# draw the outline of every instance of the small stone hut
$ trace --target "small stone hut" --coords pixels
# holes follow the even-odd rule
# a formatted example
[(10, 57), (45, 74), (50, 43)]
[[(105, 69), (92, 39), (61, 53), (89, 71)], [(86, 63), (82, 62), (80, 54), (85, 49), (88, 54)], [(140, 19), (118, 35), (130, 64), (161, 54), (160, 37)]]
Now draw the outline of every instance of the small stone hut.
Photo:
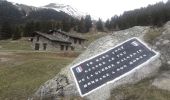
[(32, 39), (32, 46), (34, 50), (47, 50), (54, 51), (52, 50), (63, 51), (76, 50), (80, 50), (84, 48), (84, 42), (87, 40), (79, 36), (77, 36), (73, 34), (67, 33), (63, 31), (59, 30), (51, 30), (47, 33), (44, 33), (36, 31), (35, 33), (34, 31), (34, 35), (35, 35)]

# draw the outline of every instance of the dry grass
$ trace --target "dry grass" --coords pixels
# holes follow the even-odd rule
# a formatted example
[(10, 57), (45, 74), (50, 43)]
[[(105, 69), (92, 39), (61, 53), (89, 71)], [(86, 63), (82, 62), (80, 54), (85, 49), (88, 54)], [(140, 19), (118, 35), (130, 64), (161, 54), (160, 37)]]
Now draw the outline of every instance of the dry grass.
[(31, 42), (27, 40), (29, 39), (27, 38), (23, 38), (19, 40), (9, 40), (11, 39), (7, 40), (0, 40), (0, 50), (32, 50), (31, 46)]
[(144, 35), (144, 40), (148, 43), (153, 44), (153, 41), (162, 34), (162, 30), (160, 29), (150, 29), (149, 32)]
[(49, 79), (55, 76), (60, 70), (60, 69), (64, 67), (68, 64), (73, 61), (73, 59), (79, 54), (66, 54), (50, 53), (44, 52), (36, 53), (38, 52), (20, 53), (13, 52), (15, 53), (13, 53), (3, 52), (0, 53), (0, 58), (10, 59), (7, 61), (0, 61), (0, 100), (25, 100), (35, 92), (39, 87), (42, 84)]

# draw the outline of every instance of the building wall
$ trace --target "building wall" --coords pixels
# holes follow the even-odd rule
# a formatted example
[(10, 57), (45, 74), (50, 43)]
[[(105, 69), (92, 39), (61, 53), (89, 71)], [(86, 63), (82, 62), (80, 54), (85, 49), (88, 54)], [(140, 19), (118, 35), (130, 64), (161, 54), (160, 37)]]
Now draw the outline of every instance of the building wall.
[[(52, 51), (66, 51), (72, 50), (71, 47), (71, 45), (66, 43), (57, 42), (51, 41), (48, 39), (38, 35), (36, 35), (33, 39), (32, 48), (35, 50), (37, 43), (39, 45), (39, 49), (37, 50), (45, 51), (43, 50)], [(46, 49), (44, 49), (44, 44), (46, 44)], [(61, 50), (61, 45), (63, 45), (63, 49)], [(39, 38), (37, 41), (38, 36)], [(67, 50), (66, 49), (67, 46)]]
[(58, 37), (63, 38), (70, 41), (72, 44), (70, 45), (74, 47), (74, 50), (79, 51), (79, 50), (83, 50), (85, 48), (84, 45), (85, 40), (80, 39), (71, 37), (68, 36), (57, 32), (56, 32), (52, 34)]
[(81, 50), (85, 48), (84, 45), (85, 40), (74, 38), (70, 37), (69, 40), (72, 44), (73, 47), (75, 47), (75, 50)]

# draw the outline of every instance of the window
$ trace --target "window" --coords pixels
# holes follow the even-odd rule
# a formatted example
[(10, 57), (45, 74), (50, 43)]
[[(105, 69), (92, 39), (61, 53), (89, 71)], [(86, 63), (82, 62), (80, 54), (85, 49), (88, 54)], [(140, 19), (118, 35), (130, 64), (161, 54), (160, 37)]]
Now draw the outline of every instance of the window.
[(47, 46), (47, 43), (43, 43), (43, 50), (46, 50)]

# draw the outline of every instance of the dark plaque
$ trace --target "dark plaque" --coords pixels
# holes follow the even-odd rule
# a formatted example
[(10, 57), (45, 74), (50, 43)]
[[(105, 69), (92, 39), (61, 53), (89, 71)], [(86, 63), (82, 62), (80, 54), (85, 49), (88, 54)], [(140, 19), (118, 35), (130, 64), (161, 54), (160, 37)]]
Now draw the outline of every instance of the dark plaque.
[(86, 95), (110, 82), (113, 82), (125, 76), (149, 61), (152, 58), (158, 54), (154, 51), (150, 49), (142, 42), (138, 39), (137, 38), (133, 38), (131, 39), (126, 41), (102, 53), (84, 61), (71, 68), (71, 70), (73, 74), (79, 91), (81, 96), (82, 96)]

